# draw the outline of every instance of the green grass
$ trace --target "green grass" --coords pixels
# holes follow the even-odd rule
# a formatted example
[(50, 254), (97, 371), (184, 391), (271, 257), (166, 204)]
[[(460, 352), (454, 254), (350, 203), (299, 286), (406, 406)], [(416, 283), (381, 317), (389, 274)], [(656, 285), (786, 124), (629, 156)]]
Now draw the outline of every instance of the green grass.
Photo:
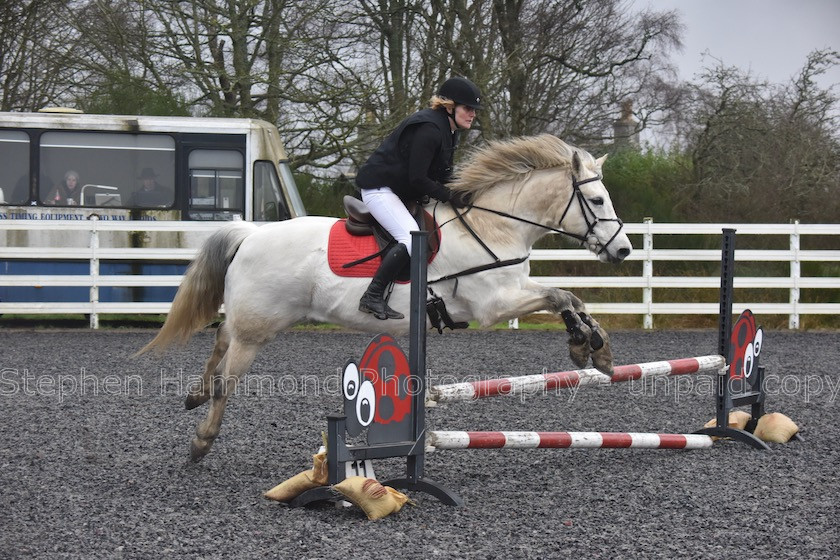
[[(87, 328), (91, 325), (89, 318), (83, 314), (7, 314), (0, 317), (0, 328), (20, 328), (39, 329), (62, 328)], [(132, 315), (100, 314), (99, 319), (100, 328), (158, 328), (163, 325), (166, 315), (148, 315), (144, 314)]]
[[(0, 316), (0, 329), (52, 329), (56, 328), (81, 329), (89, 328), (89, 319), (82, 314), (70, 315), (59, 315), (18, 314)], [(653, 323), (656, 330), (702, 329), (713, 329), (718, 327), (718, 317), (714, 315), (654, 315)], [(166, 315), (112, 315), (104, 314), (100, 316), (100, 329), (143, 328), (155, 329), (160, 328), (165, 320)], [(565, 325), (560, 318), (549, 314), (534, 314), (519, 318), (519, 330), (552, 330), (565, 331)], [(597, 319), (602, 326), (608, 330), (631, 330), (643, 328), (643, 315), (599, 315)], [(840, 329), (840, 316), (828, 315), (801, 315), (800, 320), (800, 330), (833, 330)], [(759, 320), (764, 328), (770, 330), (784, 330), (788, 328), (788, 315), (760, 315)], [(291, 328), (296, 331), (316, 331), (320, 332), (341, 331), (344, 327), (329, 323), (305, 322)], [(505, 330), (509, 328), (506, 320), (486, 329), (488, 330)], [(469, 328), (473, 330), (481, 330), (476, 322), (472, 321)], [(208, 327), (216, 327), (223, 318), (220, 317)]]

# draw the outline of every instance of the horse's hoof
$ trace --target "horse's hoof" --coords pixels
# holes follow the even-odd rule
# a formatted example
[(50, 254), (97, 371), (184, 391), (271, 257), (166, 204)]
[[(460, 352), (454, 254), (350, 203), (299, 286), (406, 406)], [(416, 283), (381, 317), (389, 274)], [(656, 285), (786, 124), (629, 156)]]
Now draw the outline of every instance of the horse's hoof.
[(570, 340), (569, 349), (569, 356), (577, 368), (584, 368), (588, 364), (591, 352), (588, 342), (585, 342), (581, 344), (573, 344)]
[(612, 376), (613, 372), (613, 356), (608, 333), (601, 328), (596, 326), (593, 330), (590, 343), (592, 351), (592, 356), (593, 366), (600, 371), (608, 375)]
[(193, 439), (191, 443), (190, 450), (190, 458), (192, 462), (197, 462), (201, 461), (206, 454), (209, 453), (212, 443), (196, 439)]
[(612, 377), (614, 370), (612, 361), (606, 362), (601, 362), (593, 359), (593, 366), (600, 372)]
[(188, 394), (185, 400), (185, 410), (191, 410), (207, 402), (210, 398), (210, 394)]
[(593, 366), (599, 371), (611, 377), (614, 371), (613, 366), (613, 356), (611, 351), (608, 346), (605, 346), (592, 354), (592, 358)]

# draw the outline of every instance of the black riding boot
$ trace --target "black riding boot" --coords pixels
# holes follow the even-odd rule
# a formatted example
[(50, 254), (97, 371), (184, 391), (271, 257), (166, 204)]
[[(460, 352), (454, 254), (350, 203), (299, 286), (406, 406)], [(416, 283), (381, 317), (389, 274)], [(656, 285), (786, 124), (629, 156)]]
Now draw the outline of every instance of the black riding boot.
[(392, 319), (403, 319), (404, 315), (388, 307), (384, 298), (384, 293), (388, 286), (397, 276), (410, 259), (407, 248), (403, 244), (399, 243), (389, 249), (382, 258), (382, 261), (369, 286), (359, 302), (359, 310), (373, 315), (379, 320)]

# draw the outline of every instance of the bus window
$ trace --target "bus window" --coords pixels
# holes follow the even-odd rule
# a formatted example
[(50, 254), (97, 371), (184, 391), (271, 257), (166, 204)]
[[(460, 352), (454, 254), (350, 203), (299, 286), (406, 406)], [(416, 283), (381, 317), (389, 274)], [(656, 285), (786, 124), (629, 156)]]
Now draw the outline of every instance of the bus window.
[(254, 221), (276, 221), (288, 219), (291, 217), (281, 192), (279, 180), (274, 166), (271, 162), (263, 161), (257, 161), (254, 165), (254, 185), (253, 189), (254, 205)]
[(293, 173), (287, 161), (280, 161), (278, 165), (280, 170), (281, 180), (285, 188), (285, 191), (288, 196), (291, 207), (295, 212), (297, 216), (306, 216), (305, 206), (297, 189)]
[(159, 134), (141, 134), (50, 131), (41, 135), (41, 145), (39, 197), (43, 204), (54, 205), (171, 207), (174, 201), (175, 159), (175, 141), (171, 136)]
[(0, 204), (23, 204), (29, 200), (29, 166), (30, 142), (27, 134), (20, 131), (0, 130)]
[(243, 217), (244, 201), (244, 180), (243, 157), (241, 153), (235, 150), (218, 150), (196, 149), (189, 153), (190, 182), (189, 205), (189, 218), (195, 220), (230, 220), (236, 216)]

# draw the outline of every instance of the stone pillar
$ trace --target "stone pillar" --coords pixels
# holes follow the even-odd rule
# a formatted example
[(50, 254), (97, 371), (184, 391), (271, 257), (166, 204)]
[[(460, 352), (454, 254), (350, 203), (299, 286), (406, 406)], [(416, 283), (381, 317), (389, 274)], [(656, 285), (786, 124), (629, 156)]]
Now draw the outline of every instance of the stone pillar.
[(633, 105), (632, 101), (628, 100), (621, 103), (621, 117), (617, 120), (613, 122), (614, 138), (614, 143), (617, 147), (638, 148), (640, 144), (639, 139), (639, 135), (636, 129), (638, 122), (633, 116)]

